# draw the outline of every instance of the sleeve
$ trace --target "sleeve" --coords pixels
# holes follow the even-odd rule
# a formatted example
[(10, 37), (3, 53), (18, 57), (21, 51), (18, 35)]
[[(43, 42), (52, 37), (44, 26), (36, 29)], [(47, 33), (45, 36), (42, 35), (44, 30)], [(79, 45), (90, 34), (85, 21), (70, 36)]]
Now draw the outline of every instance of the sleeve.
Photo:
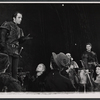
[(96, 53), (92, 51), (93, 52), (91, 52), (93, 56), (94, 62), (97, 62), (98, 64), (97, 54)]
[(9, 22), (5, 21), (0, 27), (1, 31), (1, 46), (5, 47), (3, 46), (5, 46), (6, 36), (7, 34), (10, 30), (11, 29), (10, 26)]
[(20, 29), (21, 33), (21, 37), (24, 37), (24, 33), (22, 29)]
[(18, 39), (18, 40), (20, 44), (21, 44), (25, 42), (24, 36)]
[(84, 62), (88, 62), (88, 54), (87, 53), (83, 53), (82, 58), (83, 63)]
[(7, 31), (6, 29), (2, 29), (1, 32), (1, 46), (5, 47), (5, 44)]
[(97, 55), (96, 54), (95, 61), (98, 63)]
[(20, 35), (19, 42), (20, 44), (24, 42), (29, 39), (30, 39), (29, 34), (26, 36), (24, 36), (24, 34), (21, 28), (21, 34)]
[(5, 29), (9, 31), (11, 30), (11, 28), (9, 22), (5, 21), (0, 27), (1, 29)]
[(74, 68), (79, 68), (78, 64), (74, 61)]
[(87, 53), (83, 53), (82, 58), (82, 60), (89, 58), (88, 57)]
[(95, 62), (97, 62), (98, 64), (97, 54), (95, 52)]
[(20, 38), (18, 39), (20, 44), (24, 42), (25, 42), (24, 37), (24, 33), (22, 29), (20, 29)]

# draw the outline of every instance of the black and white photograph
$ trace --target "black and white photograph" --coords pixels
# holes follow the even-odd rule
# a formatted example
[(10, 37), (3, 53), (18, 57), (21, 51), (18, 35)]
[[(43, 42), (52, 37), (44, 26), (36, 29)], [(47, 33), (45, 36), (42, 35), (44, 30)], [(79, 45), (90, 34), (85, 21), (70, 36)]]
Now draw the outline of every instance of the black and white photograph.
[(100, 3), (42, 3), (37, 3), (31, 2), (23, 3), (25, 2), (20, 3), (16, 3), (12, 2), (7, 3), (1, 2), (0, 5), (0, 93), (12, 93), (10, 92), (19, 93), (54, 93), (52, 92), (59, 93), (67, 93), (71, 94), (78, 93), (95, 93), (100, 92)]

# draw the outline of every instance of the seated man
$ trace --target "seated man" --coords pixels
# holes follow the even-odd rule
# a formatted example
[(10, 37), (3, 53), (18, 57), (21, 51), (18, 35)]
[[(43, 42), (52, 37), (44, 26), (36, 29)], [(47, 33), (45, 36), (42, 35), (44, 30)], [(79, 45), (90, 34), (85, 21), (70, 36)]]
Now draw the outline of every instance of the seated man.
[(50, 64), (51, 71), (47, 76), (45, 80), (46, 87), (46, 91), (56, 92), (61, 91), (59, 92), (63, 91), (61, 92), (65, 91), (70, 92), (71, 91), (75, 91), (75, 89), (69, 78), (68, 78), (61, 73), (61, 72), (63, 68), (63, 67), (67, 66), (67, 65), (69, 62), (69, 60), (65, 54), (61, 52), (61, 53), (58, 54), (52, 53), (52, 58)]
[(78, 64), (74, 61), (70, 53), (66, 53), (66, 55), (70, 60), (69, 66), (73, 69), (77, 70), (79, 68)]
[(46, 71), (45, 73), (46, 69), (46, 66), (42, 63), (38, 64), (38, 66), (36, 68), (36, 72), (34, 76), (32, 76), (32, 91), (35, 92), (40, 92), (45, 91), (45, 84), (44, 80), (46, 76)]
[(6, 91), (9, 92), (14, 91), (12, 92), (17, 92), (21, 91), (21, 86), (18, 80), (14, 79), (13, 77), (8, 74), (5, 73), (5, 72), (9, 66), (9, 58), (7, 54), (1, 53), (0, 54), (0, 92)]
[(78, 75), (78, 70), (79, 66), (78, 65), (73, 59), (70, 53), (66, 53), (66, 55), (70, 60), (68, 67), (67, 71), (66, 69), (67, 73), (69, 73), (69, 77), (72, 83), (76, 86), (78, 85), (78, 78), (77, 73)]

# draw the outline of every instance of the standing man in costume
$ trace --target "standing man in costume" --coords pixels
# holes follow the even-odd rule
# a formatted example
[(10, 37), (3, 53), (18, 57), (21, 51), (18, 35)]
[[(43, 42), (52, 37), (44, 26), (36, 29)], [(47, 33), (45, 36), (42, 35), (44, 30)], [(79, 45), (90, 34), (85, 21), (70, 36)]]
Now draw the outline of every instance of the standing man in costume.
[(60, 91), (65, 92), (74, 92), (75, 90), (75, 88), (71, 82), (71, 80), (67, 77), (66, 76), (66, 75), (62, 73), (63, 68), (67, 66), (68, 66), (69, 62), (69, 58), (63, 53), (61, 52), (58, 54), (57, 54), (53, 52), (52, 51), (52, 55), (50, 63), (51, 72), (46, 76), (45, 83), (46, 87), (45, 85), (46, 89), (46, 91), (51, 92), (49, 91), (58, 92), (62, 92)]
[(12, 17), (13, 20), (8, 22), (9, 21), (6, 21), (2, 24), (0, 28), (1, 28), (1, 43), (0, 43), (2, 48), (2, 52), (8, 54), (9, 56), (10, 65), (7, 71), (9, 73), (16, 79), (17, 79), (18, 68), (19, 60), (20, 53), (22, 49), (22, 47), (20, 47), (20, 44), (24, 42), (25, 40), (30, 39), (29, 35), (28, 34), (25, 38), (24, 35), (23, 30), (21, 28), (20, 29), (18, 25), (21, 24), (22, 18), (22, 14), (19, 12), (15, 12)]
[(95, 80), (96, 76), (95, 78), (96, 74), (95, 70), (98, 63), (97, 57), (96, 53), (91, 50), (92, 48), (92, 44), (91, 43), (87, 43), (86, 46), (86, 50), (83, 54), (82, 57), (82, 61), (86, 70), (87, 68), (91, 73), (92, 74), (93, 73), (92, 79), (93, 77)]

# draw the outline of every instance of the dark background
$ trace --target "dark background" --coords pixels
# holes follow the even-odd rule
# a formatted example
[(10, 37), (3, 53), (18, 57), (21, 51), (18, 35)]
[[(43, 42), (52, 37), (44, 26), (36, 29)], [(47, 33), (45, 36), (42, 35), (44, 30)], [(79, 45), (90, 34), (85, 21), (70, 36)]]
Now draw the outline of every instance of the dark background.
[(100, 63), (100, 4), (67, 4), (67, 3), (63, 5), (64, 4), (29, 4), (31, 3), (24, 4), (18, 3), (13, 4), (7, 3), (9, 4), (2, 4), (4, 3), (0, 4), (0, 23), (1, 25), (4, 21), (8, 21), (12, 20), (12, 15), (15, 11), (19, 11), (22, 12), (23, 16), (23, 20), (20, 26), (23, 30), (25, 35), (30, 34), (32, 34), (29, 36), (33, 37), (33, 39), (28, 41), (21, 45), (24, 47), (24, 48), (21, 54), (23, 58), (20, 58), (20, 62), (19, 67), (23, 67), (24, 72), (25, 71), (29, 71), (33, 74), (35, 70), (35, 69), (39, 63), (43, 63), (45, 64), (48, 71), (49, 71), (49, 68), (51, 53), (54, 52), (56, 53), (63, 52), (65, 53), (70, 52), (75, 61), (80, 65), (80, 61), (82, 53), (85, 51), (85, 45), (87, 42), (91, 42), (93, 46), (93, 51), (97, 53), (97, 56)]

